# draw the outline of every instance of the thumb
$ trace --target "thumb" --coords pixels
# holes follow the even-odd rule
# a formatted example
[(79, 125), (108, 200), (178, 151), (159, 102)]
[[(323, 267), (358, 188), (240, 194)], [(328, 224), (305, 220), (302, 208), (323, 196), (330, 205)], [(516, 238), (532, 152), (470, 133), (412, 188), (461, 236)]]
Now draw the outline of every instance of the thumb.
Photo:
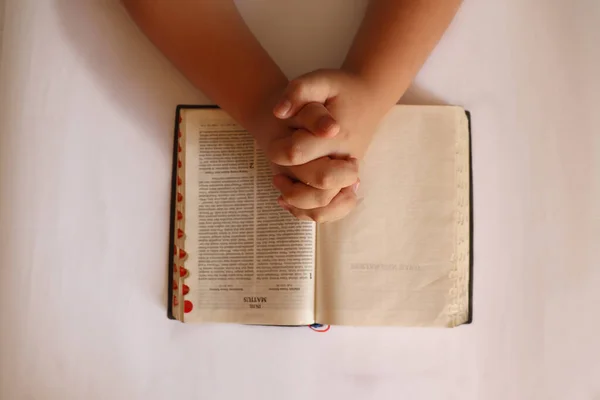
[(306, 105), (310, 103), (319, 103), (323, 104), (331, 97), (333, 97), (333, 89), (332, 81), (329, 75), (326, 71), (317, 71), (301, 76), (291, 81), (286, 88), (282, 97), (274, 108), (273, 113), (277, 118), (284, 119), (294, 116)]

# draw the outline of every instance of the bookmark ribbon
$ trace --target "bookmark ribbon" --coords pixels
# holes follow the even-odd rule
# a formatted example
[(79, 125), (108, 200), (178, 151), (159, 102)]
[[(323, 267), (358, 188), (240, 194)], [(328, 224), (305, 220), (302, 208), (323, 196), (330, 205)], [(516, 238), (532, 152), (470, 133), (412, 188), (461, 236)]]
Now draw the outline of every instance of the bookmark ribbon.
[(312, 325), (310, 325), (309, 328), (314, 331), (320, 333), (324, 333), (328, 332), (331, 328), (331, 326), (330, 325), (314, 324)]

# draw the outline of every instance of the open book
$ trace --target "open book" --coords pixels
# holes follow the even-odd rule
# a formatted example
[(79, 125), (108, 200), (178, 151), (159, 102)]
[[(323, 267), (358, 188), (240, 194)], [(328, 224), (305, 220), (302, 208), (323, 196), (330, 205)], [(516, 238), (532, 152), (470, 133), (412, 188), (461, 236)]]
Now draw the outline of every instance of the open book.
[(384, 118), (360, 168), (361, 183), (358, 193), (359, 203), (349, 216), (337, 222), (321, 224), (297, 220), (279, 207), (276, 201), (279, 194), (273, 187), (270, 165), (249, 134), (222, 110), (214, 107), (178, 107), (175, 140), (171, 220), (169, 316), (186, 323), (232, 323), (278, 325), (307, 325), (314, 324), (431, 326), (452, 327), (471, 321), (471, 236), (472, 232), (471, 201), (470, 134), (468, 114), (462, 108), (450, 106), (398, 106)]

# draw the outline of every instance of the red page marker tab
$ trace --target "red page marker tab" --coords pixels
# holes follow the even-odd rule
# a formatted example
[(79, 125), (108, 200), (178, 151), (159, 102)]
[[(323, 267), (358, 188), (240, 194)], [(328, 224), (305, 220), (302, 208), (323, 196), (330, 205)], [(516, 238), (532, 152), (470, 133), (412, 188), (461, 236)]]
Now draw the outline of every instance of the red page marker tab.
[(187, 255), (187, 254), (183, 249), (179, 249), (179, 257), (180, 259), (184, 259)]
[(179, 202), (183, 201), (183, 195), (181, 193), (177, 193), (177, 201)]
[(193, 303), (190, 301), (189, 300), (185, 300), (184, 303), (184, 313), (190, 313), (193, 309)]
[(174, 295), (173, 298), (173, 304), (174, 306), (178, 306), (179, 302), (178, 304), (178, 299), (176, 295)]
[(178, 136), (180, 139), (182, 136), (182, 134), (180, 130), (179, 129)]
[(188, 271), (183, 267), (179, 267), (179, 274), (181, 278), (183, 278), (187, 276)]
[(182, 215), (181, 211), (177, 211), (177, 220), (182, 220), (183, 218), (183, 213)]
[(179, 158), (178, 161), (178, 168), (182, 168), (182, 162)]
[(177, 280), (176, 282), (174, 279), (173, 284), (173, 290), (177, 290), (178, 288)]
[(177, 179), (177, 185), (180, 185), (178, 186), (182, 185), (182, 181), (181, 177), (178, 176)]
[(189, 292), (189, 286), (188, 286), (184, 284), (183, 283), (182, 290), (183, 295), (187, 295)]
[(180, 239), (184, 236), (184, 232), (180, 229), (178, 229), (177, 232), (177, 238)]

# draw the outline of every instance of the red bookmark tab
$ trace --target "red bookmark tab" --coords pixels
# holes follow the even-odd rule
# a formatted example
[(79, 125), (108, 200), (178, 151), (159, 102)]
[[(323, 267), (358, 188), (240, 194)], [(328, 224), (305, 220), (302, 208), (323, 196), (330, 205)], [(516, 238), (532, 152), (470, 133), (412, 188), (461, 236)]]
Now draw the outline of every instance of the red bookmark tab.
[(183, 195), (181, 193), (177, 193), (177, 201), (179, 202), (183, 201)]
[(177, 232), (177, 238), (180, 239), (184, 236), (184, 232), (180, 229), (178, 229)]
[(179, 273), (181, 278), (183, 278), (187, 276), (188, 271), (183, 267), (179, 267)]
[(193, 309), (193, 303), (190, 301), (189, 300), (185, 300), (184, 303), (184, 313), (190, 313)]
[(177, 280), (176, 282), (174, 279), (173, 284), (173, 290), (177, 290), (178, 288)]
[(183, 213), (182, 215), (181, 211), (177, 211), (177, 220), (182, 220), (183, 218)]
[(182, 185), (182, 181), (181, 177), (178, 176), (177, 179), (177, 185), (180, 185), (178, 186)]
[(180, 259), (184, 259), (187, 255), (187, 254), (183, 249), (179, 249), (179, 257)]
[(178, 161), (178, 168), (182, 168), (182, 162), (179, 158)]
[(189, 292), (189, 286), (188, 286), (184, 284), (182, 287), (182, 291), (183, 295), (187, 295)]

